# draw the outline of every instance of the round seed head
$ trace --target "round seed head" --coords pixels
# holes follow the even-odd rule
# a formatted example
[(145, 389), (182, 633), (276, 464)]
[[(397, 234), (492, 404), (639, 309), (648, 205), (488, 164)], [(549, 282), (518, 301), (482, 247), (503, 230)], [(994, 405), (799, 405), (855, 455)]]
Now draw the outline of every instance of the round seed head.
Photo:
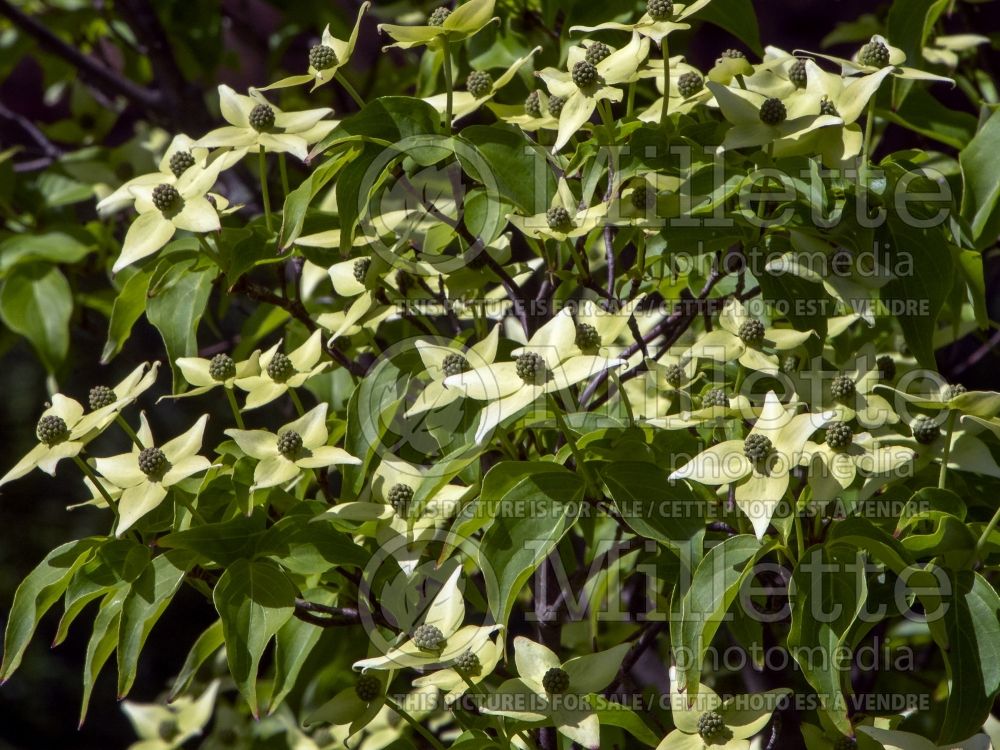
[(526, 99), (524, 104), (525, 112), (532, 117), (539, 118), (542, 116), (542, 112), (540, 96), (539, 92), (537, 90), (531, 92)]
[(878, 357), (876, 364), (879, 371), (879, 377), (884, 380), (890, 381), (894, 379), (896, 375), (896, 365), (892, 357), (887, 355), (885, 355)]
[(730, 48), (725, 50), (721, 53), (720, 57), (726, 59), (746, 59), (745, 53), (740, 50)]
[(789, 80), (799, 88), (805, 88), (807, 84), (807, 75), (806, 60), (802, 58), (797, 58), (795, 62), (789, 67), (788, 74)]
[(468, 77), (466, 83), (467, 89), (476, 99), (488, 96), (492, 89), (492, 80), (491, 75), (483, 71), (473, 71)]
[(678, 364), (672, 364), (667, 366), (664, 372), (664, 376), (667, 383), (671, 386), (675, 388), (679, 387), (683, 378), (683, 370)]
[(469, 364), (467, 358), (461, 354), (457, 353), (453, 353), (446, 356), (443, 361), (442, 366), (443, 371), (446, 377), (451, 376), (458, 375), (469, 370)]
[(112, 389), (103, 385), (99, 385), (92, 388), (89, 393), (89, 406), (92, 411), (97, 410), (110, 405), (116, 401), (116, 397)]
[(771, 440), (766, 436), (759, 434), (749, 434), (744, 442), (744, 452), (747, 458), (755, 463), (759, 463), (765, 460), (770, 454), (773, 448)]
[(517, 375), (527, 384), (536, 385), (544, 382), (546, 375), (546, 367), (544, 359), (540, 354), (533, 352), (521, 354), (515, 361)]
[(294, 374), (295, 370), (294, 366), (290, 359), (285, 354), (278, 352), (273, 357), (266, 367), (266, 372), (269, 377), (276, 382), (283, 383)]
[(396, 510), (397, 514), (405, 514), (414, 495), (413, 489), (407, 485), (400, 483), (396, 483), (389, 490), (387, 496), (390, 505)]
[(788, 355), (783, 362), (783, 371), (787, 374), (792, 374), (798, 371), (800, 363), (799, 357), (795, 355)]
[(262, 103), (255, 106), (249, 114), (248, 118), (250, 126), (255, 130), (259, 132), (263, 132), (273, 128), (275, 121), (275, 113), (272, 107)]
[(829, 447), (836, 449), (844, 448), (851, 444), (853, 437), (853, 431), (849, 424), (845, 422), (835, 422), (827, 427), (826, 432), (826, 442)]
[(478, 656), (470, 651), (467, 650), (455, 660), (454, 667), (460, 674), (468, 676), (479, 675), (482, 670), (482, 665)]
[(649, 208), (651, 201), (651, 194), (646, 184), (642, 183), (635, 188), (631, 194), (630, 200), (633, 207), (638, 210), (643, 211)]
[(672, 18), (674, 11), (673, 2), (670, 0), (647, 0), (647, 12), (654, 21), (665, 21)]
[(598, 78), (598, 72), (595, 65), (585, 60), (574, 63), (571, 73), (573, 82), (581, 89), (587, 89), (593, 86), (596, 82)]
[(967, 392), (967, 388), (960, 384), (955, 384), (948, 387), (947, 394), (948, 400), (954, 399), (954, 398)]
[(548, 112), (555, 118), (559, 117), (566, 101), (563, 97), (555, 96), (549, 97), (548, 106)]
[(164, 213), (176, 210), (183, 201), (175, 186), (168, 184), (162, 184), (155, 187), (152, 192), (152, 202), (157, 209)]
[(568, 673), (564, 670), (558, 667), (554, 667), (547, 670), (542, 679), (542, 684), (547, 693), (552, 694), (559, 694), (564, 692), (568, 689), (570, 681)]
[(698, 72), (690, 71), (681, 75), (678, 79), (677, 84), (679, 93), (685, 98), (689, 98), (701, 91), (704, 87), (704, 79)]
[(277, 448), (280, 453), (287, 458), (292, 458), (302, 449), (303, 443), (301, 436), (297, 432), (289, 430), (278, 436)]
[(600, 62), (607, 58), (611, 53), (611, 49), (603, 42), (598, 41), (592, 43), (587, 49), (585, 56), (585, 60), (595, 66)]
[(820, 114), (836, 117), (839, 117), (839, 113), (836, 107), (827, 95), (821, 99), (820, 106)]
[(709, 742), (721, 739), (726, 735), (727, 729), (721, 715), (715, 711), (708, 711), (700, 716), (698, 722), (698, 732), (702, 739)]
[(886, 45), (880, 41), (873, 39), (863, 46), (859, 53), (859, 61), (866, 66), (880, 68), (886, 67), (890, 61), (890, 52)]
[(368, 703), (376, 699), (381, 694), (381, 682), (374, 675), (362, 675), (356, 680), (355, 689), (358, 698), (364, 702)]
[(428, 19), (427, 26), (438, 27), (442, 26), (444, 22), (451, 14), (451, 10), (447, 7), (441, 6), (434, 10)]
[(940, 429), (938, 424), (931, 418), (925, 415), (918, 415), (911, 426), (914, 439), (919, 443), (923, 445), (928, 445), (936, 441), (940, 435)]
[(585, 323), (577, 325), (575, 343), (582, 351), (595, 351), (601, 346), (601, 337), (599, 332), (594, 326)]
[(37, 424), (36, 429), (36, 437), (43, 443), (50, 446), (63, 442), (68, 439), (70, 432), (66, 423), (61, 417), (54, 415), (49, 415), (41, 418)]
[(323, 45), (314, 45), (309, 52), (309, 63), (316, 71), (323, 71), (334, 67), (338, 61), (335, 51), (331, 47)]
[(573, 228), (573, 221), (567, 209), (561, 206), (557, 206), (549, 209), (546, 213), (546, 220), (549, 228), (555, 231), (568, 232)]
[(752, 319), (744, 322), (740, 327), (738, 333), (739, 338), (745, 343), (751, 345), (758, 345), (763, 342), (765, 335), (765, 326), (760, 320)]
[(702, 398), (703, 407), (728, 407), (729, 403), (729, 399), (724, 390), (720, 389), (710, 389)]
[(360, 258), (353, 263), (353, 277), (360, 283), (364, 283), (372, 262), (370, 258)]
[(148, 477), (152, 478), (160, 476), (166, 470), (168, 463), (166, 456), (160, 448), (154, 447), (150, 447), (142, 449), (138, 455), (138, 465), (140, 470)]
[(762, 122), (771, 126), (776, 126), (787, 120), (787, 110), (783, 102), (779, 99), (775, 97), (770, 97), (764, 101), (761, 106), (759, 115)]
[(426, 624), (422, 624), (413, 631), (412, 639), (419, 649), (432, 652), (441, 650), (445, 643), (445, 638), (441, 630), (437, 626)]
[(850, 377), (843, 375), (835, 377), (831, 384), (831, 394), (834, 399), (841, 400), (848, 399), (854, 396), (856, 392), (856, 386), (854, 381)]
[(209, 366), (209, 373), (212, 379), (219, 382), (221, 382), (236, 376), (236, 363), (230, 356), (224, 353), (216, 354), (210, 361)]
[(193, 156), (189, 151), (183, 150), (174, 153), (169, 160), (169, 167), (172, 173), (178, 178), (189, 168), (195, 164), (195, 160)]

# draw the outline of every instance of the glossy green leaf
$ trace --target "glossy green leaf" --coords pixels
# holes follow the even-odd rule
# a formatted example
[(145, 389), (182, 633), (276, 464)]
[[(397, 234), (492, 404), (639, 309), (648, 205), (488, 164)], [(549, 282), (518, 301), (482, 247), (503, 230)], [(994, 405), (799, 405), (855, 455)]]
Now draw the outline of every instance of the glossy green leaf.
[(47, 369), (52, 372), (62, 364), (69, 350), (69, 323), (73, 307), (72, 291), (63, 273), (57, 267), (41, 264), (29, 264), (15, 267), (6, 277), (0, 290), (0, 318), (8, 328), (28, 339)]

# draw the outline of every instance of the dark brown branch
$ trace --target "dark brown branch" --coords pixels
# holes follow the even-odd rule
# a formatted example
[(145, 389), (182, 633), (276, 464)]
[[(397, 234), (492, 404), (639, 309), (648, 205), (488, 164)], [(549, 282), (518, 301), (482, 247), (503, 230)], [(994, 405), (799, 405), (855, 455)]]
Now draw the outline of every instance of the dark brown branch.
[(295, 616), (301, 620), (322, 627), (335, 627), (356, 625), (361, 623), (361, 616), (357, 608), (349, 607), (337, 607), (325, 605), (297, 598), (295, 602)]

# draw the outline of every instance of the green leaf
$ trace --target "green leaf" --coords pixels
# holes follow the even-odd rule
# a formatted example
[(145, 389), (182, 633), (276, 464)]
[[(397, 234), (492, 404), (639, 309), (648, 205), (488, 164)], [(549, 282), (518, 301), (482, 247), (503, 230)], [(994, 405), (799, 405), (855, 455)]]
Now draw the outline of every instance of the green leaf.
[(50, 232), (41, 234), (17, 234), (0, 241), (0, 276), (18, 265), (40, 261), (56, 264), (75, 264), (92, 252), (93, 248), (84, 244), (74, 237), (63, 232)]
[(498, 509), (497, 520), (483, 537), (479, 553), (479, 566), (484, 571), (490, 610), (496, 622), (505, 627), (515, 601), (532, 573), (554, 548), (575, 520), (573, 513), (583, 499), (585, 484), (577, 474), (556, 474), (544, 473), (526, 477), (505, 494)]
[(901, 543), (878, 528), (865, 518), (853, 517), (834, 524), (831, 528), (827, 540), (827, 546), (844, 545), (856, 549), (863, 549), (884, 564), (898, 576), (914, 564), (913, 558)]
[(660, 741), (660, 737), (652, 731), (636, 712), (621, 703), (608, 700), (601, 695), (591, 694), (589, 698), (597, 714), (602, 726), (614, 726), (625, 730), (638, 740), (648, 746), (656, 747)]
[[(267, 713), (272, 715), (294, 688), (299, 675), (311, 653), (323, 633), (323, 629), (299, 619), (291, 618), (277, 633), (275, 643), (275, 654), (274, 681)], [(304, 597), (311, 601), (323, 604), (333, 604), (334, 597), (333, 593), (323, 589), (315, 589), (304, 593)]]
[(121, 289), (114, 301), (109, 324), (107, 340), (101, 355), (101, 363), (106, 364), (118, 354), (130, 336), (134, 325), (146, 310), (147, 297), (152, 271), (139, 271), (130, 276)]
[(188, 550), (197, 554), (207, 563), (227, 567), (240, 560), (249, 560), (256, 556), (261, 541), (268, 532), (265, 528), (266, 516), (261, 509), (250, 516), (240, 515), (229, 521), (206, 524), (166, 535), (158, 540), (158, 546), (169, 549)]
[(329, 159), (313, 171), (306, 180), (288, 194), (284, 201), (278, 247), (282, 250), (287, 249), (296, 238), (301, 234), (308, 208), (317, 195), (349, 160), (350, 151), (337, 157)]
[(201, 666), (215, 653), (223, 646), (225, 638), (222, 619), (215, 622), (202, 632), (189, 652), (181, 669), (171, 689), (169, 700), (172, 701), (181, 694), (187, 691)]
[(961, 216), (969, 224), (976, 249), (983, 249), (993, 243), (1000, 231), (1000, 110), (996, 110), (959, 155), (963, 184), (961, 207)]
[(272, 563), (240, 560), (227, 568), (215, 587), (214, 602), (223, 624), (228, 662), (234, 681), (248, 703), (255, 719), (259, 716), (256, 683), (259, 665), (264, 651), (270, 641), (293, 615), (296, 589), (286, 575)]
[(937, 98), (924, 88), (914, 88), (898, 108), (893, 110), (877, 109), (878, 116), (909, 129), (917, 133), (960, 150), (968, 143), (976, 128), (976, 118), (968, 113), (945, 106)]
[[(846, 701), (840, 699), (844, 689), (846, 668), (835, 655), (843, 653), (844, 643), (862, 608), (867, 595), (867, 586), (864, 557), (860, 550), (839, 546), (834, 548), (814, 547), (800, 559), (793, 573), (789, 591), (792, 607), (792, 622), (787, 641), (789, 649), (798, 662), (805, 677), (818, 694), (829, 700), (823, 705), (827, 715), (836, 727), (845, 734), (852, 733), (852, 724), (846, 713)], [(818, 652), (829, 656), (829, 661), (815, 659)]]
[(744, 42), (759, 56), (764, 52), (761, 42), (757, 16), (752, 0), (714, 0), (698, 12), (693, 19), (707, 21), (720, 27)]
[(763, 547), (753, 535), (737, 535), (729, 538), (709, 550), (696, 568), (689, 587), (680, 600), (678, 620), (671, 623), (671, 637), (675, 655), (678, 681), (685, 686), (690, 696), (697, 695), (702, 668), (702, 662), (715, 634), (726, 615), (742, 583), (752, 571), (754, 559), (768, 550), (768, 546)]
[(406, 382), (399, 369), (387, 358), (380, 360), (373, 370), (368, 372), (352, 393), (347, 410), (347, 429), (344, 448), (348, 453), (361, 459), (361, 465), (345, 465), (340, 467), (344, 485), (351, 499), (360, 493), (368, 472), (368, 468), (382, 439), (392, 422), (393, 417), (403, 402), (404, 394), (400, 389)]
[(41, 618), (66, 590), (75, 571), (86, 562), (92, 552), (101, 542), (100, 538), (90, 537), (61, 545), (47, 555), (43, 561), (23, 580), (16, 590), (7, 623), (4, 639), (4, 656), (0, 671), (0, 682), (5, 682), (19, 666), (24, 652), (34, 633)]
[(174, 391), (185, 382), (175, 363), (177, 358), (195, 356), (197, 352), (197, 328), (212, 289), (213, 272), (210, 268), (203, 271), (192, 271), (181, 263), (170, 267), (156, 294), (149, 299), (147, 305), (147, 319), (160, 331), (174, 375)]
[(287, 570), (300, 575), (316, 575), (325, 573), (339, 566), (362, 568), (370, 557), (365, 552), (364, 548), (355, 543), (351, 537), (335, 529), (325, 520), (315, 520), (303, 515), (285, 517), (270, 528), (260, 544), (258, 553), (274, 560)]
[(690, 542), (701, 537), (705, 528), (706, 505), (685, 482), (669, 482), (667, 472), (652, 463), (622, 461), (603, 465), (601, 475), (625, 522), (639, 535), (670, 545), (687, 549)]
[[(923, 48), (931, 34), (938, 19), (949, 3), (949, 0), (896, 0), (891, 5), (887, 20), (887, 35), (892, 45), (901, 49), (906, 55), (906, 66), (918, 68), (924, 67)], [(894, 108), (898, 108), (912, 85), (911, 82), (899, 80), (894, 90), (893, 101)]]
[(95, 620), (93, 630), (87, 646), (83, 670), (83, 690), (79, 723), (84, 723), (95, 682), (108, 659), (114, 651), (118, 642), (118, 636), (122, 606), (128, 591), (128, 585), (123, 583), (104, 596)]
[(41, 264), (16, 266), (7, 276), (0, 291), (0, 318), (8, 328), (29, 340), (48, 371), (53, 372), (64, 362), (69, 346), (69, 323), (73, 307), (72, 291), (65, 277), (57, 267)]
[[(490, 168), (487, 181), (477, 174), (483, 171), (483, 166), (468, 154), (461, 158), (465, 171), (477, 177), (486, 187), (488, 193), (496, 192), (496, 198), (513, 203), (522, 212), (529, 215), (548, 207), (550, 198), (556, 191), (556, 181), (552, 170), (544, 170), (543, 176), (537, 175), (539, 160), (547, 159), (544, 150), (516, 127), (503, 125), (474, 125), (461, 130), (461, 138), (474, 148)], [(495, 181), (495, 191), (491, 189), (491, 181)]]
[(166, 609), (183, 580), (187, 571), (192, 566), (194, 555), (186, 551), (177, 550), (165, 553), (154, 558), (130, 588), (122, 607), (118, 646), (118, 699), (124, 698), (128, 694), (134, 681), (140, 653), (152, 628)]
[(363, 139), (381, 142), (386, 145), (396, 143), (412, 136), (442, 132), (441, 117), (433, 107), (419, 99), (399, 96), (380, 97), (360, 111), (346, 118), (322, 141), (312, 149), (311, 157), (321, 153), (337, 143), (347, 140)]

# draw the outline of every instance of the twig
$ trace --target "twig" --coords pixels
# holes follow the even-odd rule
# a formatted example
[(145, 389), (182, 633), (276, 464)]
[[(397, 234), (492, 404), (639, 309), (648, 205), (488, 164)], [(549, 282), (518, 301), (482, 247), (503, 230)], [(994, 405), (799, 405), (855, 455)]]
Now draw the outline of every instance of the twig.
[(362, 623), (359, 609), (351, 607), (337, 607), (325, 605), (298, 598), (295, 601), (295, 616), (301, 620), (322, 627), (332, 627), (356, 625)]

